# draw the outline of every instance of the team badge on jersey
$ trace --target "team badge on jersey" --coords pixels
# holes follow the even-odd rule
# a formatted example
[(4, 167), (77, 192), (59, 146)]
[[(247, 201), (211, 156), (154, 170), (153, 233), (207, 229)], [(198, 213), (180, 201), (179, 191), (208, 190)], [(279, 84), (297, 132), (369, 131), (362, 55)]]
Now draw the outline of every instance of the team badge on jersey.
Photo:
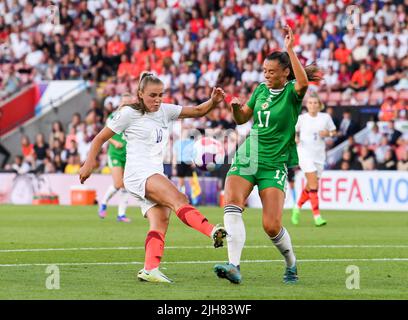
[(115, 112), (117, 113), (113, 116), (112, 120), (115, 121), (119, 120), (120, 116), (120, 112)]
[(262, 109), (266, 109), (269, 105), (268, 102), (264, 102), (266, 103), (262, 104), (261, 108), (262, 106)]

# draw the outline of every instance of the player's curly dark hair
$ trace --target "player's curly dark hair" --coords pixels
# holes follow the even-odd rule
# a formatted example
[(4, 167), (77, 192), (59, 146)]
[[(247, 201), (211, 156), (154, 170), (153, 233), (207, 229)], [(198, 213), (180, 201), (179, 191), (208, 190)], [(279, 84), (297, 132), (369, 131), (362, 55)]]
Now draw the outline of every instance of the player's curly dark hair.
[[(281, 65), (283, 69), (289, 68), (290, 72), (288, 77), (287, 80), (293, 80), (296, 78), (295, 77), (288, 52), (284, 52), (276, 51), (266, 57), (265, 60), (270, 60), (268, 61), (276, 60), (280, 63), (278, 64)], [(308, 80), (310, 81), (319, 83), (322, 79), (322, 74), (321, 72), (315, 63), (313, 63), (304, 67)]]
[(143, 72), (140, 77), (137, 93), (138, 99), (140, 101), (130, 104), (126, 104), (136, 110), (140, 111), (143, 115), (144, 114), (148, 111), (142, 99), (139, 98), (138, 94), (139, 90), (143, 92), (148, 83), (158, 84), (162, 84), (163, 86), (163, 82), (156, 76), (152, 73), (148, 72)]

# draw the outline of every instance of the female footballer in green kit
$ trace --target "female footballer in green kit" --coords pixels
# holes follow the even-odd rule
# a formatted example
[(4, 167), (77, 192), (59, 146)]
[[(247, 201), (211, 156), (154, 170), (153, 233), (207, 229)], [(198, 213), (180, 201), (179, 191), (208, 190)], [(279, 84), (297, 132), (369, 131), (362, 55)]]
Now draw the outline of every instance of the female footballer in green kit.
[[(99, 207), (98, 215), (103, 220), (107, 214), (107, 205), (109, 200), (120, 190), (120, 196), (117, 219), (118, 222), (132, 222), (126, 215), (126, 211), (128, 202), (129, 194), (124, 187), (123, 179), (125, 163), (126, 163), (126, 141), (122, 136), (122, 134), (116, 134), (109, 139), (108, 156), (108, 163), (111, 170), (113, 181), (113, 185), (110, 185), (103, 198)], [(128, 93), (123, 93), (121, 100), (121, 105), (119, 109), (124, 105), (134, 102), (134, 97)], [(109, 121), (114, 117), (115, 111), (109, 115), (108, 120)]]
[(321, 80), (317, 74), (318, 69), (314, 65), (303, 68), (293, 49), (294, 38), (292, 30), (287, 26), (285, 40), (286, 52), (275, 52), (266, 57), (263, 66), (265, 82), (259, 84), (246, 104), (242, 106), (238, 98), (234, 98), (231, 102), (235, 121), (239, 124), (245, 123), (253, 118), (254, 122), (250, 133), (235, 155), (226, 179), (225, 190), (224, 222), (227, 233), (228, 253), (229, 263), (215, 265), (214, 270), (218, 277), (227, 279), (231, 282), (237, 284), (241, 282), (240, 263), (241, 253), (245, 242), (246, 234), (242, 216), (246, 201), (254, 186), (257, 185), (263, 208), (262, 222), (264, 230), (274, 244), (285, 258), (286, 266), (283, 280), (287, 283), (293, 283), (298, 281), (296, 261), (288, 231), (282, 225), (282, 216), (285, 194), (285, 189), (287, 174), (287, 167), (296, 166), (298, 161), (295, 140), (295, 127), (301, 108), (302, 100), (308, 88), (309, 80), (316, 81)]

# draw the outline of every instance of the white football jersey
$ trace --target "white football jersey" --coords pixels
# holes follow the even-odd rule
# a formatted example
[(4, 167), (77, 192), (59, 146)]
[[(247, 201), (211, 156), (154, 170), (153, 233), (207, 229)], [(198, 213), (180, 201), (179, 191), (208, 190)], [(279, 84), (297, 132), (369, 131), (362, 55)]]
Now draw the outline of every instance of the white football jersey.
[(326, 158), (325, 145), (324, 138), (320, 138), (319, 131), (327, 130), (331, 131), (336, 130), (335, 126), (332, 119), (329, 114), (319, 112), (314, 118), (308, 113), (303, 114), (298, 117), (298, 121), (296, 125), (296, 132), (299, 132), (299, 143), (297, 147), (298, 151), (299, 159), (303, 157), (311, 159), (317, 163), (324, 163)]
[(182, 110), (182, 106), (162, 103), (159, 110), (156, 112), (142, 114), (138, 111), (129, 106), (125, 106), (118, 110), (107, 126), (113, 131), (118, 134), (122, 133), (127, 142), (126, 153), (126, 162), (124, 174), (124, 180), (136, 179), (147, 171), (152, 172), (163, 172), (163, 166), (164, 154), (169, 137), (169, 130), (172, 122), (178, 118)]

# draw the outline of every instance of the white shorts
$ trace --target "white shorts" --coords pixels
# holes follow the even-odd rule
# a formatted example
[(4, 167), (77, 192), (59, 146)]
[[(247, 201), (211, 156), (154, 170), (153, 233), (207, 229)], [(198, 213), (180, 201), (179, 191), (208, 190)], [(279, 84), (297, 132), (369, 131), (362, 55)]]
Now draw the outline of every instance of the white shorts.
[(145, 188), (146, 182), (148, 178), (155, 174), (159, 174), (165, 177), (164, 173), (160, 172), (152, 171), (138, 176), (137, 178), (133, 177), (129, 179), (124, 179), (124, 185), (126, 190), (135, 197), (141, 209), (142, 214), (145, 218), (148, 210), (157, 205), (158, 204), (145, 198)]
[(318, 172), (317, 173), (317, 177), (319, 177), (320, 178), (323, 171), (324, 165), (324, 164), (313, 161), (313, 159), (307, 158), (300, 158), (299, 156), (299, 166), (304, 173)]

